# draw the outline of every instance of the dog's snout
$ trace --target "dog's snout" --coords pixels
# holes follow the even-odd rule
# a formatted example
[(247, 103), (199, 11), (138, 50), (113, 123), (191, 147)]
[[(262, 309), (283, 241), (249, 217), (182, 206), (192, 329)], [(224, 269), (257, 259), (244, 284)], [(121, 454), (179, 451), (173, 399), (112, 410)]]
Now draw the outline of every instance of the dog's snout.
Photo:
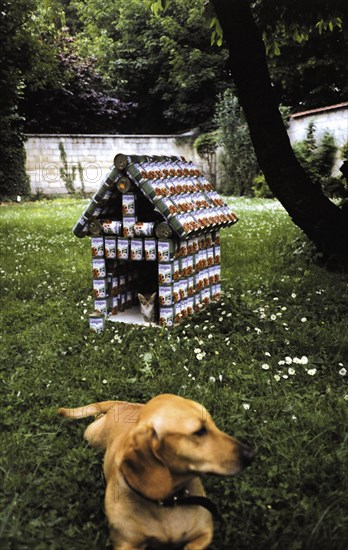
[(246, 467), (250, 465), (255, 455), (255, 454), (254, 450), (250, 448), (245, 446), (241, 446), (240, 449), (239, 453), (240, 457), (240, 461), (243, 467)]

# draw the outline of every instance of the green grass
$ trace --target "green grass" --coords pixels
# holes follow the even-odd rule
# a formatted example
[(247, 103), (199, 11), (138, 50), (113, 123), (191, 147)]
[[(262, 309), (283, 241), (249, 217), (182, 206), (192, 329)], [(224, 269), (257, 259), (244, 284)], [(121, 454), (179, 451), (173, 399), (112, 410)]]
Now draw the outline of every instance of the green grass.
[(57, 406), (77, 406), (104, 399), (146, 400), (157, 393), (170, 392), (202, 401), (221, 428), (257, 448), (255, 463), (238, 478), (224, 479), (209, 478), (205, 482), (209, 495), (220, 506), (225, 522), (216, 525), (213, 549), (342, 550), (348, 546), (348, 458), (347, 454), (348, 358), (348, 318), (347, 276), (328, 272), (311, 262), (310, 247), (276, 201), (237, 199), (231, 201), (241, 221), (223, 233), (222, 247), (224, 300), (172, 330), (108, 324), (103, 336), (89, 334), (87, 312), (92, 309), (89, 239), (76, 239), (70, 231), (86, 203), (81, 200), (61, 200), (0, 207), (2, 264), (0, 273), (2, 298), (1, 427), (1, 484), (3, 488), (0, 530), (1, 548), (15, 550), (97, 550), (110, 547), (103, 509), (104, 484), (101, 467), (102, 455), (86, 445), (81, 436), (89, 420), (72, 423), (55, 416)]

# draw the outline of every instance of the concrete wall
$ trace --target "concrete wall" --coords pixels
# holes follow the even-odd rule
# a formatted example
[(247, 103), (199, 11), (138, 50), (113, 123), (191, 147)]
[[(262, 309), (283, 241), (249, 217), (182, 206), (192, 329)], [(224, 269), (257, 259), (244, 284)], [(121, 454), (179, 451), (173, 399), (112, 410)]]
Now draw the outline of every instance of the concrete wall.
[(291, 143), (294, 143), (305, 139), (308, 125), (312, 120), (315, 124), (316, 128), (316, 135), (319, 139), (325, 131), (329, 131), (335, 138), (338, 146), (341, 146), (348, 141), (348, 106), (344, 108), (333, 108), (329, 110), (321, 110), (309, 112), (306, 114), (300, 115), (302, 114), (293, 115), (290, 119), (290, 125), (288, 132)]
[[(202, 167), (202, 161), (193, 149), (191, 136), (151, 135), (58, 135), (44, 134), (38, 135), (28, 134), (26, 144), (26, 170), (30, 177), (32, 194), (39, 190), (47, 194), (51, 193), (66, 193), (66, 188), (60, 174), (60, 170), (63, 166), (59, 149), (60, 141), (64, 146), (70, 170), (80, 162), (83, 172), (84, 184), (87, 191), (95, 191), (98, 187), (102, 178), (109, 170), (113, 163), (113, 158), (117, 153), (159, 155), (178, 155), (194, 161), (196, 165)], [(79, 174), (76, 169), (75, 188), (77, 191), (81, 186)]]

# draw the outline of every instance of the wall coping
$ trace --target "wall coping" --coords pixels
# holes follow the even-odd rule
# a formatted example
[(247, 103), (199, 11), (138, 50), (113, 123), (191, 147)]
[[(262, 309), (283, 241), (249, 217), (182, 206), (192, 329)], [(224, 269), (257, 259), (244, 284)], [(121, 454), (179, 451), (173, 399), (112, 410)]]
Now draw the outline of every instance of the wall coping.
[(126, 139), (149, 138), (165, 138), (178, 139), (187, 137), (191, 137), (195, 134), (191, 133), (177, 134), (52, 134), (36, 133), (32, 134), (30, 133), (26, 133), (25, 136), (29, 138), (37, 137), (48, 138), (62, 138), (66, 137), (73, 138), (117, 138)]

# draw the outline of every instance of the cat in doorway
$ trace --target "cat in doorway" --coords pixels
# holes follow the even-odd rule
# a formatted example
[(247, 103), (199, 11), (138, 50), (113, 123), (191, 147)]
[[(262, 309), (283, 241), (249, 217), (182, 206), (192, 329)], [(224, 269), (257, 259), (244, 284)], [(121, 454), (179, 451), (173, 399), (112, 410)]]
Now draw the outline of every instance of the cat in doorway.
[(145, 322), (152, 323), (157, 323), (156, 300), (157, 293), (156, 292), (152, 294), (144, 294), (138, 293), (138, 298), (140, 303), (140, 307), (141, 313)]

